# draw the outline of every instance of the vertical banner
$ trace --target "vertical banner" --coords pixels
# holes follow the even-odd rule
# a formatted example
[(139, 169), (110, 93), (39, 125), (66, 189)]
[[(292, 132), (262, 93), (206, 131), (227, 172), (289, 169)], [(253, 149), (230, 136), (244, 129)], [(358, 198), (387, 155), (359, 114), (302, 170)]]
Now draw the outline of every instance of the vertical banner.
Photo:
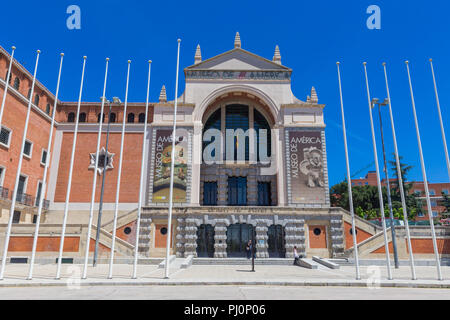
[(321, 131), (295, 131), (287, 130), (288, 140), (288, 155), (287, 162), (288, 174), (290, 182), (290, 199), (292, 204), (322, 204), (326, 203), (326, 184), (324, 170), (324, 166), (322, 135)]
[[(157, 129), (156, 134), (153, 186), (153, 203), (168, 203), (170, 195), (170, 176), (171, 168), (172, 134), (172, 130), (164, 129)], [(173, 201), (176, 203), (183, 203), (187, 202), (188, 151), (188, 136), (186, 135), (187, 131), (181, 130), (177, 130), (178, 134), (184, 131), (185, 135), (177, 136), (175, 151), (174, 191)]]

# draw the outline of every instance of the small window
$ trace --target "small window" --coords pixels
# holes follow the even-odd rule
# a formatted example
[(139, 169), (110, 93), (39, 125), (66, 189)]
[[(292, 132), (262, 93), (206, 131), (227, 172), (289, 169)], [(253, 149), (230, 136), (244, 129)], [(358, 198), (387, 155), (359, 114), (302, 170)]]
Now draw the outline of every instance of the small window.
[(48, 154), (47, 150), (43, 149), (42, 152), (41, 159), (41, 163), (42, 165), (46, 165), (47, 158), (47, 154)]
[(8, 69), (5, 77), (5, 81), (8, 81), (9, 86), (11, 84), (12, 76), (12, 75), (9, 71)]
[(74, 123), (75, 121), (75, 113), (71, 112), (70, 114), (69, 112), (68, 119), (68, 123)]
[(166, 235), (168, 233), (168, 229), (166, 227), (162, 227), (164, 228), (161, 228), (160, 232), (162, 235)]
[(418, 217), (423, 217), (426, 215), (422, 212), (419, 212), (418, 215)]
[(46, 113), (49, 115), (51, 115), (51, 107), (49, 103), (46, 105)]
[(4, 145), (5, 146), (9, 147), (10, 142), (11, 130), (8, 129), (4, 127), (2, 127), (0, 134), (0, 143)]
[(437, 211), (433, 211), (432, 213), (433, 217), (438, 217), (438, 212)]
[[(97, 123), (100, 123), (101, 118), (100, 120), (100, 118), (101, 114), (98, 114), (97, 119)], [(105, 120), (105, 114), (103, 114), (103, 118), (102, 121), (104, 124)]]
[(33, 222), (31, 223), (36, 224), (37, 222), (38, 215), (33, 215)]
[(30, 158), (31, 158), (32, 153), (32, 149), (33, 145), (30, 141), (25, 141), (24, 149), (23, 151), (24, 155)]
[(81, 113), (79, 117), (79, 122), (81, 123), (85, 123), (86, 121), (86, 117), (87, 119), (86, 113)]
[(3, 186), (4, 168), (2, 167), (0, 167), (0, 186)]
[(431, 202), (431, 206), (434, 207), (438, 206), (437, 205), (437, 201), (433, 200)]
[(435, 190), (431, 189), (432, 190), (429, 190), (430, 195), (434, 196), (435, 194)]
[(31, 95), (31, 88), (29, 88), (27, 96), (27, 99), (30, 99)]
[(34, 101), (34, 105), (38, 106), (39, 104), (40, 98), (38, 94), (36, 94), (35, 97)]
[(139, 113), (139, 123), (145, 123), (145, 116), (146, 118), (145, 113), (141, 113), (140, 115)]
[(419, 195), (418, 196), (422, 194), (422, 191), (420, 190), (414, 190), (415, 195)]
[(20, 219), (21, 213), (20, 211), (14, 211), (13, 219), (13, 223), (15, 224), (19, 224), (20, 223)]
[(314, 235), (319, 236), (321, 235), (322, 231), (320, 228), (315, 228), (314, 231)]
[[(353, 235), (353, 228), (350, 228), (350, 235), (354, 236)], [(355, 227), (355, 233), (357, 236), (358, 232), (358, 231)]]
[(14, 83), (14, 89), (19, 90), (20, 86), (20, 79), (17, 77), (16, 76)]
[(443, 189), (442, 192), (443, 194), (448, 195), (449, 195), (449, 190), (447, 189)]
[(130, 123), (134, 123), (135, 121), (135, 117), (134, 113), (129, 113), (131, 114), (128, 114), (127, 122)]
[(124, 229), (124, 233), (127, 235), (129, 235), (131, 232), (131, 228), (129, 227), (127, 227)]
[(110, 116), (109, 122), (111, 123), (115, 123), (116, 121), (116, 113), (111, 113)]

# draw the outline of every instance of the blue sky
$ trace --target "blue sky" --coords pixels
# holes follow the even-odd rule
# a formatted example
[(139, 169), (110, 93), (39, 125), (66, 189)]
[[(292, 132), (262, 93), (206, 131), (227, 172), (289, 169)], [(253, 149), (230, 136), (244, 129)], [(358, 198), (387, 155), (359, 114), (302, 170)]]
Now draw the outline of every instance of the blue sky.
[[(434, 59), (444, 121), (448, 124), (450, 117), (450, 53), (448, 12), (450, 5), (447, 1), (378, 1), (353, 0), (341, 1), (258, 1), (253, 0), (205, 1), (141, 1), (133, 0), (87, 1), (83, 0), (63, 1), (33, 1), (7, 2), (2, 4), (2, 23), (4, 32), (0, 38), (0, 45), (10, 50), (11, 45), (17, 45), (16, 58), (30, 70), (34, 67), (35, 49), (42, 49), (38, 78), (54, 93), (61, 50), (66, 53), (60, 98), (64, 101), (77, 101), (83, 54), (88, 56), (83, 101), (99, 101), (102, 91), (105, 57), (111, 57), (110, 78), (107, 96), (124, 97), (127, 60), (133, 60), (129, 101), (145, 101), (146, 92), (147, 60), (153, 60), (152, 73), (151, 101), (157, 101), (162, 84), (166, 85), (169, 100), (174, 98), (177, 37), (182, 39), (181, 68), (193, 64), (196, 45), (201, 44), (203, 60), (232, 49), (236, 31), (240, 32), (243, 48), (269, 59), (273, 57), (275, 44), (280, 46), (283, 64), (293, 69), (292, 90), (298, 98), (304, 100), (314, 85), (317, 89), (320, 101), (327, 105), (325, 111), (330, 185), (343, 181), (346, 173), (336, 69), (336, 61), (341, 61), (344, 95), (352, 174), (373, 163), (371, 136), (362, 62), (367, 60), (372, 97), (386, 98), (382, 61), (387, 62), (400, 154), (404, 156), (405, 162), (414, 166), (409, 179), (422, 180), (417, 144), (404, 60), (410, 60), (418, 114), (428, 176), (431, 182), (447, 182), (448, 179), (428, 58)], [(76, 3), (81, 9), (81, 30), (68, 30), (66, 26), (66, 7)], [(367, 7), (374, 4), (381, 8), (381, 30), (370, 30), (366, 28)], [(383, 116), (387, 153), (393, 152), (388, 113), (386, 109)], [(184, 78), (181, 72), (180, 93), (184, 88)], [(378, 129), (378, 115), (374, 114), (375, 123)], [(381, 152), (380, 140), (378, 133), (378, 147)], [(446, 127), (449, 140), (450, 126)], [(366, 170), (355, 177), (363, 176)]]

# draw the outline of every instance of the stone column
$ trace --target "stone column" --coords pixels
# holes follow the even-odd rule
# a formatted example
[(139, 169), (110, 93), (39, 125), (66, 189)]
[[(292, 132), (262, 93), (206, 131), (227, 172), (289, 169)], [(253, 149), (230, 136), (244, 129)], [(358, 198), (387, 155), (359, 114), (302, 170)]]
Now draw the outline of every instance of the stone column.
[(151, 237), (152, 239), (151, 232), (151, 227), (152, 219), (144, 216), (141, 219), (139, 234), (138, 251), (139, 255), (140, 255), (147, 258), (150, 257)]
[(181, 218), (177, 218), (178, 224), (177, 228), (176, 245), (176, 254), (177, 258), (184, 258), (185, 256), (185, 219)]
[[(264, 259), (269, 258), (268, 249), (268, 229), (266, 220), (261, 219), (257, 219), (256, 222), (256, 250), (257, 248), (256, 258), (260, 258)], [(263, 242), (263, 244), (260, 244), (261, 239)]]
[(186, 220), (185, 218), (185, 233), (184, 237), (185, 241), (185, 249), (184, 254), (186, 257), (190, 255), (197, 257), (197, 251), (196, 253), (197, 245), (197, 230), (198, 228), (196, 223), (196, 219), (191, 218), (187, 218)]
[(214, 247), (215, 247), (214, 258), (227, 258), (227, 242), (226, 244), (227, 237), (226, 232), (227, 234), (227, 223), (225, 219), (217, 219), (215, 225), (215, 234), (214, 238), (215, 242)]
[(306, 255), (306, 246), (305, 229), (304, 225), (306, 221), (303, 219), (289, 219), (287, 223), (285, 228), (286, 252), (286, 258), (294, 258), (293, 250), (296, 245), (299, 255)]
[(344, 238), (343, 233), (344, 233), (342, 217), (336, 216), (330, 220), (330, 224), (331, 244), (332, 250), (331, 254), (333, 258), (338, 258), (343, 256), (344, 254)]

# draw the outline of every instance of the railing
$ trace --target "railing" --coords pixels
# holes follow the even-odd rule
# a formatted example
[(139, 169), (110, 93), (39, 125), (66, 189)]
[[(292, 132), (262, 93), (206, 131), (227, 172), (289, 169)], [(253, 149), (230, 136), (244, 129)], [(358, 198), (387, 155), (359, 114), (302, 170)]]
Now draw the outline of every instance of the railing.
[[(24, 194), (18, 194), (16, 198), (16, 200), (17, 202), (26, 206), (33, 207), (39, 207), (39, 204), (40, 198), (36, 198), (31, 196), (32, 195)], [(43, 208), (44, 210), (48, 210), (50, 205), (50, 201), (47, 200), (43, 200)]]

